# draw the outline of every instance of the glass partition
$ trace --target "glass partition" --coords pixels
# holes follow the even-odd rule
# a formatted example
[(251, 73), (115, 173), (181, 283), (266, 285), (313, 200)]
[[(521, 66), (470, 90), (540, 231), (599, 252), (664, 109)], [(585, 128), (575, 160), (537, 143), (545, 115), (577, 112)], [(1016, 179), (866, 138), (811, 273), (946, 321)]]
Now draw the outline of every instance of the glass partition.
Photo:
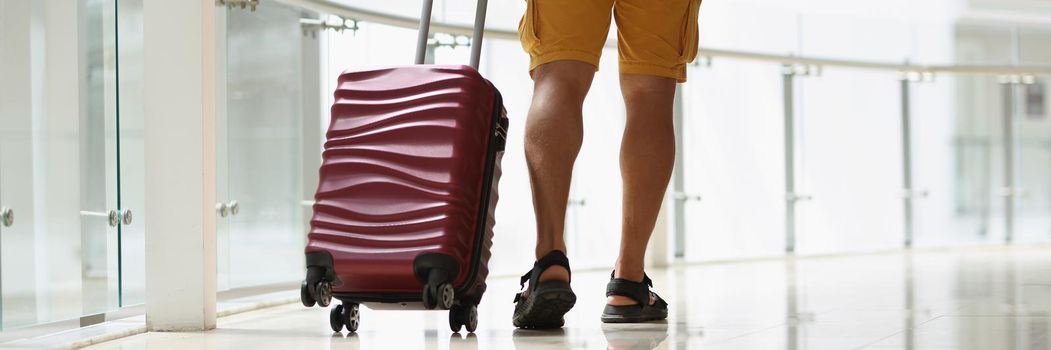
[(797, 140), (798, 150), (798, 192), (809, 197), (799, 202), (796, 251), (801, 254), (881, 250), (902, 247), (904, 242), (902, 166), (899, 74), (892, 72), (827, 68), (818, 76), (798, 78)]
[(1044, 243), (1051, 242), (1051, 115), (1048, 104), (1051, 98), (1047, 84), (1048, 78), (1033, 79), (1032, 84), (1016, 86), (1014, 92), (1015, 144), (1017, 155), (1017, 208), (1016, 213), (1017, 243)]
[[(936, 76), (933, 82), (910, 82), (912, 144), (913, 196), (915, 224), (913, 241), (916, 246), (966, 245), (1002, 242), (1003, 236), (988, 235), (993, 215), (988, 198), (993, 194), (991, 175), (995, 167), (991, 162), (991, 141), (987, 132), (976, 131), (988, 129), (986, 125), (975, 126), (969, 111), (982, 110), (983, 100), (965, 98), (974, 95), (964, 87), (973, 84), (974, 77), (944, 74)], [(994, 111), (983, 111), (986, 116)]]
[(119, 117), (118, 137), (119, 141), (119, 206), (121, 215), (127, 215), (120, 224), (120, 306), (142, 304), (145, 300), (145, 207), (144, 107), (143, 102), (143, 33), (142, 0), (117, 0), (117, 66), (116, 73), (118, 89), (117, 98)]
[(700, 196), (700, 201), (685, 201), (685, 257), (687, 261), (704, 261), (779, 255), (785, 251), (785, 207), (784, 134), (783, 130), (781, 66), (777, 64), (745, 61), (714, 59), (710, 67), (698, 66), (689, 68), (689, 82), (681, 86), (684, 106), (682, 155), (685, 169), (685, 191), (688, 196)]
[(222, 165), (219, 174), (217, 213), (220, 227), (220, 269), (222, 285), (233, 288), (294, 281), (302, 279), (304, 243), (302, 193), (302, 153), (301, 118), (319, 118), (302, 115), (301, 40), (315, 40), (305, 36), (300, 24), (301, 10), (276, 4), (268, 4), (253, 11), (231, 9), (226, 11), (225, 114), (221, 114), (219, 140)]
[(117, 193), (118, 182), (117, 115), (115, 94), (117, 90), (115, 75), (115, 14), (113, 1), (84, 1), (80, 21), (80, 66), (85, 70), (80, 77), (80, 94), (86, 97), (80, 108), (80, 153), (79, 164), (81, 240), (77, 249), (81, 250), (83, 277), (83, 314), (96, 314), (116, 309), (119, 305), (119, 269), (118, 240), (120, 222)]
[(115, 80), (114, 75), (114, 9), (112, 1), (85, 0), (68, 2), (0, 1), (0, 108), (0, 206), (3, 213), (0, 227), (0, 328), (8, 329), (106, 312), (118, 307), (118, 282), (117, 227), (111, 223), (110, 212), (117, 208)]

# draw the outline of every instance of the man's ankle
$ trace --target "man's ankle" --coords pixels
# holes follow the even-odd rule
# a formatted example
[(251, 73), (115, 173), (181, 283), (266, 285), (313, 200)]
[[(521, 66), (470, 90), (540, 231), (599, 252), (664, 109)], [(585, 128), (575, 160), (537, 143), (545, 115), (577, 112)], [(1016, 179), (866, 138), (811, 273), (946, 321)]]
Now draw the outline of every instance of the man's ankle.
[(618, 278), (623, 279), (634, 282), (639, 282), (643, 281), (645, 274), (644, 269), (640, 268), (626, 268), (622, 266), (617, 266), (614, 272), (614, 278)]

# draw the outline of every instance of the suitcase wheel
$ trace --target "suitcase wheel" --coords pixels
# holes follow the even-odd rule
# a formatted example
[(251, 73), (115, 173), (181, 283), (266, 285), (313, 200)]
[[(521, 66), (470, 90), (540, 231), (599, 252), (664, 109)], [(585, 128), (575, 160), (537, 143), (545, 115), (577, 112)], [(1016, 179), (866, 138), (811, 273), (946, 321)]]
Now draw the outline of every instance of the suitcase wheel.
[(444, 309), (451, 309), (455, 302), (455, 293), (454, 289), (451, 284), (447, 283), (443, 283), (438, 287), (439, 295), (439, 306)]
[(302, 304), (306, 307), (313, 307), (317, 301), (313, 297), (307, 282), (305, 280), (301, 285), (301, 300)]
[(331, 283), (327, 281), (318, 281), (313, 289), (311, 297), (315, 300), (318, 306), (323, 307), (327, 307), (330, 305), (332, 298), (332, 292)]
[(449, 322), (451, 330), (455, 333), (460, 332), (461, 328), (465, 325), (467, 332), (473, 333), (477, 328), (478, 319), (477, 306), (475, 305), (458, 305), (449, 310)]
[(429, 284), (425, 284), (422, 290), (421, 295), (423, 304), (426, 309), (434, 309), (437, 305), (436, 298), (432, 296), (433, 294), (432, 289)]
[(353, 333), (357, 331), (359, 324), (360, 320), (359, 305), (352, 303), (344, 307), (343, 314), (343, 320), (344, 324), (349, 332)]
[(344, 326), (342, 316), (344, 309), (344, 305), (337, 305), (330, 309), (330, 325), (333, 332), (341, 332)]
[(436, 285), (428, 284), (424, 285), (422, 296), (424, 306), (428, 309), (433, 309), (439, 307), (442, 309), (451, 309), (455, 304), (455, 291), (450, 283), (443, 283)]
[(330, 323), (331, 329), (335, 332), (341, 332), (345, 326), (349, 333), (354, 333), (358, 328), (360, 320), (359, 305), (355, 303), (346, 303), (337, 305), (330, 310)]
[[(324, 268), (316, 266), (310, 266), (307, 270), (306, 278), (301, 285), (301, 301), (304, 306), (309, 307), (316, 305), (323, 307), (328, 307), (333, 296), (332, 289), (332, 283), (330, 279), (326, 277), (326, 272)], [(308, 264), (309, 262), (310, 255), (308, 255)]]

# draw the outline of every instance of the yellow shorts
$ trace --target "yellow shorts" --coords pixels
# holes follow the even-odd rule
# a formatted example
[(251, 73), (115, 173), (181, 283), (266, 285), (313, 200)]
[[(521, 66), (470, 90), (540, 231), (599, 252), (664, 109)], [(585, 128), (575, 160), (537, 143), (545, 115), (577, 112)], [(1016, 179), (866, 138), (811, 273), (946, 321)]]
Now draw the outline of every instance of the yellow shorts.
[(519, 24), (519, 35), (523, 48), (531, 57), (530, 72), (543, 63), (561, 60), (576, 60), (592, 64), (598, 69), (599, 59), (610, 28), (611, 17), (616, 17), (620, 73), (653, 75), (672, 78), (680, 82), (686, 82), (686, 65), (696, 57), (698, 48), (698, 11), (702, 0), (527, 0), (527, 9)]

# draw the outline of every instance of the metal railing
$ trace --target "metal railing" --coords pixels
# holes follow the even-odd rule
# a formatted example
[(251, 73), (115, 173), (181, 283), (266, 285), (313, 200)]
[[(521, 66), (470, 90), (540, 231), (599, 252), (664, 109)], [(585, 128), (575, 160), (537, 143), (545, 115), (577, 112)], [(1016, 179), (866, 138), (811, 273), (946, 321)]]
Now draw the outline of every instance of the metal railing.
[[(919, 65), (915, 64), (851, 60), (774, 54), (720, 49), (701, 46), (697, 55), (708, 59), (716, 57), (818, 67), (834, 67), (912, 72), (974, 74), (1005, 75), (1015, 77), (1004, 77), (1009, 80), (1023, 81), (1037, 75), (1051, 75), (1051, 66), (993, 65)], [(274, 1), (309, 10), (364, 22), (368, 22), (410, 29), (419, 28), (419, 18), (389, 14), (347, 5), (329, 0), (276, 0)], [(431, 31), (456, 35), (473, 36), (473, 29), (470, 25), (435, 22), (430, 22)], [(483, 34), (490, 39), (518, 40), (518, 33), (512, 30), (498, 29), (486, 29)], [(615, 49), (617, 43), (609, 40), (604, 46)]]

